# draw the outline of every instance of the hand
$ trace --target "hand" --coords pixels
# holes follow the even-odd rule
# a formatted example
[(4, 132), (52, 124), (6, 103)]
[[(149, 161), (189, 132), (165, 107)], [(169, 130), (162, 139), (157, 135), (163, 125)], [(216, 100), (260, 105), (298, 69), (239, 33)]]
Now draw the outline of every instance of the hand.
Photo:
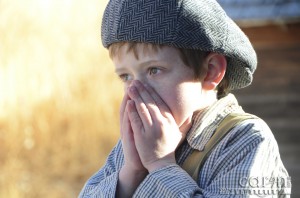
[(143, 166), (150, 172), (168, 165), (176, 163), (175, 158), (175, 150), (177, 147), (183, 136), (173, 117), (169, 108), (156, 92), (148, 85), (144, 85), (138, 81), (134, 81), (128, 89), (129, 96), (132, 100), (128, 101), (129, 118), (133, 132), (135, 145)]
[(143, 165), (137, 151), (134, 140), (133, 133), (130, 123), (128, 115), (128, 103), (130, 100), (127, 93), (126, 93), (121, 104), (120, 112), (121, 134), (121, 138), (124, 155), (125, 161), (125, 165), (126, 169), (130, 169), (130, 171), (143, 171), (147, 172), (147, 171)]
[(148, 173), (147, 169), (143, 165), (137, 151), (134, 140), (133, 133), (129, 120), (128, 113), (128, 101), (131, 101), (126, 93), (123, 99), (120, 110), (121, 140), (124, 154), (124, 158), (125, 162), (119, 173), (119, 177), (116, 194), (116, 197), (131, 197), (138, 186), (141, 183)]

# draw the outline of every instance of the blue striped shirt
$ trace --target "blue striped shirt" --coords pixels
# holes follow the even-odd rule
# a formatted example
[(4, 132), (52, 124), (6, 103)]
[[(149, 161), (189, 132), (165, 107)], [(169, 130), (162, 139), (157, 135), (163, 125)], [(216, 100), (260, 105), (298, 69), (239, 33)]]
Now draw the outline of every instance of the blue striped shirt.
[[(198, 181), (196, 183), (181, 167), (186, 158), (191, 154), (194, 149), (203, 150), (206, 144), (213, 134), (220, 122), (230, 113), (243, 111), (232, 94), (231, 94), (217, 101), (213, 105), (194, 114), (192, 127), (188, 133), (186, 139), (176, 151), (176, 164), (168, 166), (150, 173), (146, 177), (136, 190), (133, 197), (212, 197), (278, 197), (280, 193), (282, 197), (289, 197), (291, 189), (290, 179), (286, 170), (281, 160), (277, 143), (271, 131), (265, 122), (260, 119), (252, 119), (244, 121), (230, 131), (213, 150), (202, 167), (199, 173)], [(102, 168), (87, 181), (79, 196), (80, 197), (115, 197), (119, 171), (124, 163), (124, 159), (121, 141), (119, 141), (109, 155), (105, 164)]]

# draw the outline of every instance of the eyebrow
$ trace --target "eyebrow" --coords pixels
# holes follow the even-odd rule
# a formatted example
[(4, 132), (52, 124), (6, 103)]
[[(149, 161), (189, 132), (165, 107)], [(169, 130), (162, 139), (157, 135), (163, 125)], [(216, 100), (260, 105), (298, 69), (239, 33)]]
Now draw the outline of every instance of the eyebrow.
[[(148, 60), (150, 61), (146, 61), (139, 64), (138, 67), (142, 67), (143, 68), (151, 64), (156, 63), (162, 62), (164, 61), (154, 60)], [(121, 68), (117, 68), (115, 69), (115, 73), (123, 73), (126, 69), (122, 67)]]
[(121, 68), (116, 68), (114, 72), (117, 74), (119, 73), (123, 73), (125, 69)]

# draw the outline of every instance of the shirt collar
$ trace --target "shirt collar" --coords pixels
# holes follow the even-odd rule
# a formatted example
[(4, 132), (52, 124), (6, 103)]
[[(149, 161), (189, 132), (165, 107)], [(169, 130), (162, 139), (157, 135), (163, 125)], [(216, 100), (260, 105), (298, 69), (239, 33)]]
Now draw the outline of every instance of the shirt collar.
[(208, 107), (198, 111), (194, 113), (193, 118), (193, 124), (187, 135), (187, 141), (190, 146), (195, 149), (202, 151), (204, 147), (213, 134), (219, 124), (229, 113), (236, 112), (243, 112), (242, 108), (238, 104), (237, 100), (233, 94), (230, 94), (225, 97), (220, 99)]

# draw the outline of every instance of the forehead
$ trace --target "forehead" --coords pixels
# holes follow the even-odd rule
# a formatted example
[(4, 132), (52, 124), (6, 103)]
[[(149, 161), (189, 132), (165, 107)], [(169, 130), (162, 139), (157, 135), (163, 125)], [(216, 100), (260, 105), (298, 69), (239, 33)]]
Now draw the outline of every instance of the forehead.
[(111, 59), (115, 58), (117, 56), (118, 59), (120, 55), (121, 54), (125, 52), (126, 53), (133, 53), (136, 59), (139, 59), (139, 54), (142, 52), (143, 55), (146, 55), (152, 52), (157, 52), (166, 46), (154, 44), (148, 43), (127, 42), (120, 42), (118, 43), (113, 43), (113, 44), (109, 46), (109, 55)]
[(110, 45), (109, 50), (110, 56), (117, 71), (123, 68), (138, 66), (143, 66), (151, 64), (172, 65), (185, 65), (181, 58), (179, 49), (174, 47), (163, 45), (159, 45), (161, 46), (151, 44), (141, 43), (133, 43), (135, 44), (127, 43), (122, 43), (118, 44)]

